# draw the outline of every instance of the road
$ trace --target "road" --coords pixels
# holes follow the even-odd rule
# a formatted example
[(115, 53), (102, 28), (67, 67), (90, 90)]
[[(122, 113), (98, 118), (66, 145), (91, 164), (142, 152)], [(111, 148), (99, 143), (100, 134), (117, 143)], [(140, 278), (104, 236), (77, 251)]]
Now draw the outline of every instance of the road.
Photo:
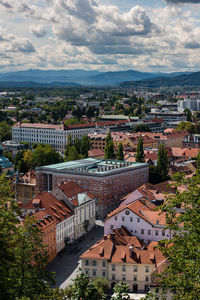
[(103, 237), (103, 228), (101, 223), (96, 223), (99, 225), (97, 225), (89, 232), (83, 237), (82, 241), (78, 242), (73, 248), (63, 252), (62, 257), (59, 254), (53, 261), (49, 266), (48, 270), (56, 273), (56, 286), (59, 287), (63, 288), (63, 289), (71, 283), (72, 283), (72, 279), (74, 279), (79, 269), (79, 256), (83, 253), (88, 249), (101, 238)]

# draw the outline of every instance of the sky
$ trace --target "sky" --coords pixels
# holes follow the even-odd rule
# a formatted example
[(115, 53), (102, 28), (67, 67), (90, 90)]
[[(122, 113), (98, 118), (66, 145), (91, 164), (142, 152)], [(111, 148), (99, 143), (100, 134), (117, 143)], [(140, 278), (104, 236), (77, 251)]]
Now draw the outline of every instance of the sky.
[(0, 0), (0, 72), (4, 72), (31, 69), (79, 69), (104, 71), (131, 70), (150, 72), (155, 72), (200, 71), (200, 0), (67, 0)]

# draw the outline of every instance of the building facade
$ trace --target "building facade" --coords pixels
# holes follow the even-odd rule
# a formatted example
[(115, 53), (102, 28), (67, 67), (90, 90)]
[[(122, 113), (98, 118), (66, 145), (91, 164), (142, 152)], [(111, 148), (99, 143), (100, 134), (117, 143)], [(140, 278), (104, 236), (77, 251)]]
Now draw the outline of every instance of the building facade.
[(96, 213), (98, 218), (104, 218), (107, 214), (110, 211), (119, 205), (122, 197), (131, 192), (144, 183), (148, 182), (148, 164), (144, 163), (140, 163), (124, 162), (112, 160), (98, 159), (89, 158), (80, 160), (41, 167), (36, 169), (36, 186), (38, 192), (45, 191), (50, 191), (56, 188), (59, 183), (63, 181), (75, 181), (80, 186), (94, 195), (96, 199)]
[(81, 270), (92, 278), (101, 277), (107, 278), (112, 288), (117, 283), (123, 281), (128, 285), (130, 291), (136, 292), (145, 292), (149, 290), (151, 282), (151, 275), (157, 265), (165, 259), (160, 251), (156, 248), (157, 244), (155, 242), (145, 247), (140, 240), (130, 234), (126, 228), (122, 227), (115, 230), (113, 234), (106, 235), (91, 248), (81, 255)]
[(82, 188), (75, 182), (71, 181), (72, 182), (63, 182), (57, 185), (56, 189), (51, 192), (56, 198), (63, 201), (70, 207), (71, 207), (74, 212), (74, 238), (76, 239), (80, 237), (90, 230), (95, 226), (95, 198), (93, 195)]

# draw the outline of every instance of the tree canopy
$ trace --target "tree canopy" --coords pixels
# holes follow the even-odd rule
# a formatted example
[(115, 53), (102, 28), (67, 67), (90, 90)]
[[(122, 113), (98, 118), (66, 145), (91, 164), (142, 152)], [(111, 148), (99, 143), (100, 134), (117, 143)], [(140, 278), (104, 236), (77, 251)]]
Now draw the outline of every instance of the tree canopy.
[(136, 152), (136, 162), (144, 162), (144, 156), (143, 143), (143, 139), (141, 136), (138, 141)]
[(168, 175), (168, 165), (167, 150), (165, 149), (163, 144), (161, 144), (160, 146), (159, 144), (158, 155), (157, 168), (162, 180), (163, 180), (163, 181), (167, 179)]
[(123, 145), (124, 144), (120, 143), (118, 148), (117, 155), (117, 160), (124, 160)]
[(109, 132), (106, 137), (105, 155), (104, 157), (107, 159), (114, 159), (115, 157), (114, 145), (111, 135), (111, 133)]
[[(177, 174), (175, 178), (177, 181), (172, 183), (177, 189), (176, 194), (168, 196), (167, 200), (163, 205), (162, 209), (167, 215), (168, 228), (173, 229), (174, 234), (171, 240), (160, 242), (160, 248), (163, 252), (169, 263), (158, 279), (159, 283), (165, 287), (172, 290), (175, 289), (177, 294), (173, 299), (187, 300), (189, 299), (194, 300), (199, 299), (200, 291), (200, 277), (199, 273), (200, 267), (200, 194), (200, 176), (198, 171), (196, 175), (189, 179), (184, 178), (183, 174)], [(175, 216), (175, 207), (181, 207), (184, 209), (184, 213)], [(177, 188), (182, 184), (186, 189), (182, 192)]]

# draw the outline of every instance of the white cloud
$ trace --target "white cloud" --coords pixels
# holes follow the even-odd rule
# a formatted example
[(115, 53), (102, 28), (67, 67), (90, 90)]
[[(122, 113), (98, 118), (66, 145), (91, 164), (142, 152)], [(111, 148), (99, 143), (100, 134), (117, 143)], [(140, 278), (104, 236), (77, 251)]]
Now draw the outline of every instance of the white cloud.
[(30, 32), (36, 36), (36, 37), (41, 38), (45, 36), (46, 35), (46, 31), (44, 27), (41, 25), (35, 25), (37, 26), (31, 25), (30, 30)]

